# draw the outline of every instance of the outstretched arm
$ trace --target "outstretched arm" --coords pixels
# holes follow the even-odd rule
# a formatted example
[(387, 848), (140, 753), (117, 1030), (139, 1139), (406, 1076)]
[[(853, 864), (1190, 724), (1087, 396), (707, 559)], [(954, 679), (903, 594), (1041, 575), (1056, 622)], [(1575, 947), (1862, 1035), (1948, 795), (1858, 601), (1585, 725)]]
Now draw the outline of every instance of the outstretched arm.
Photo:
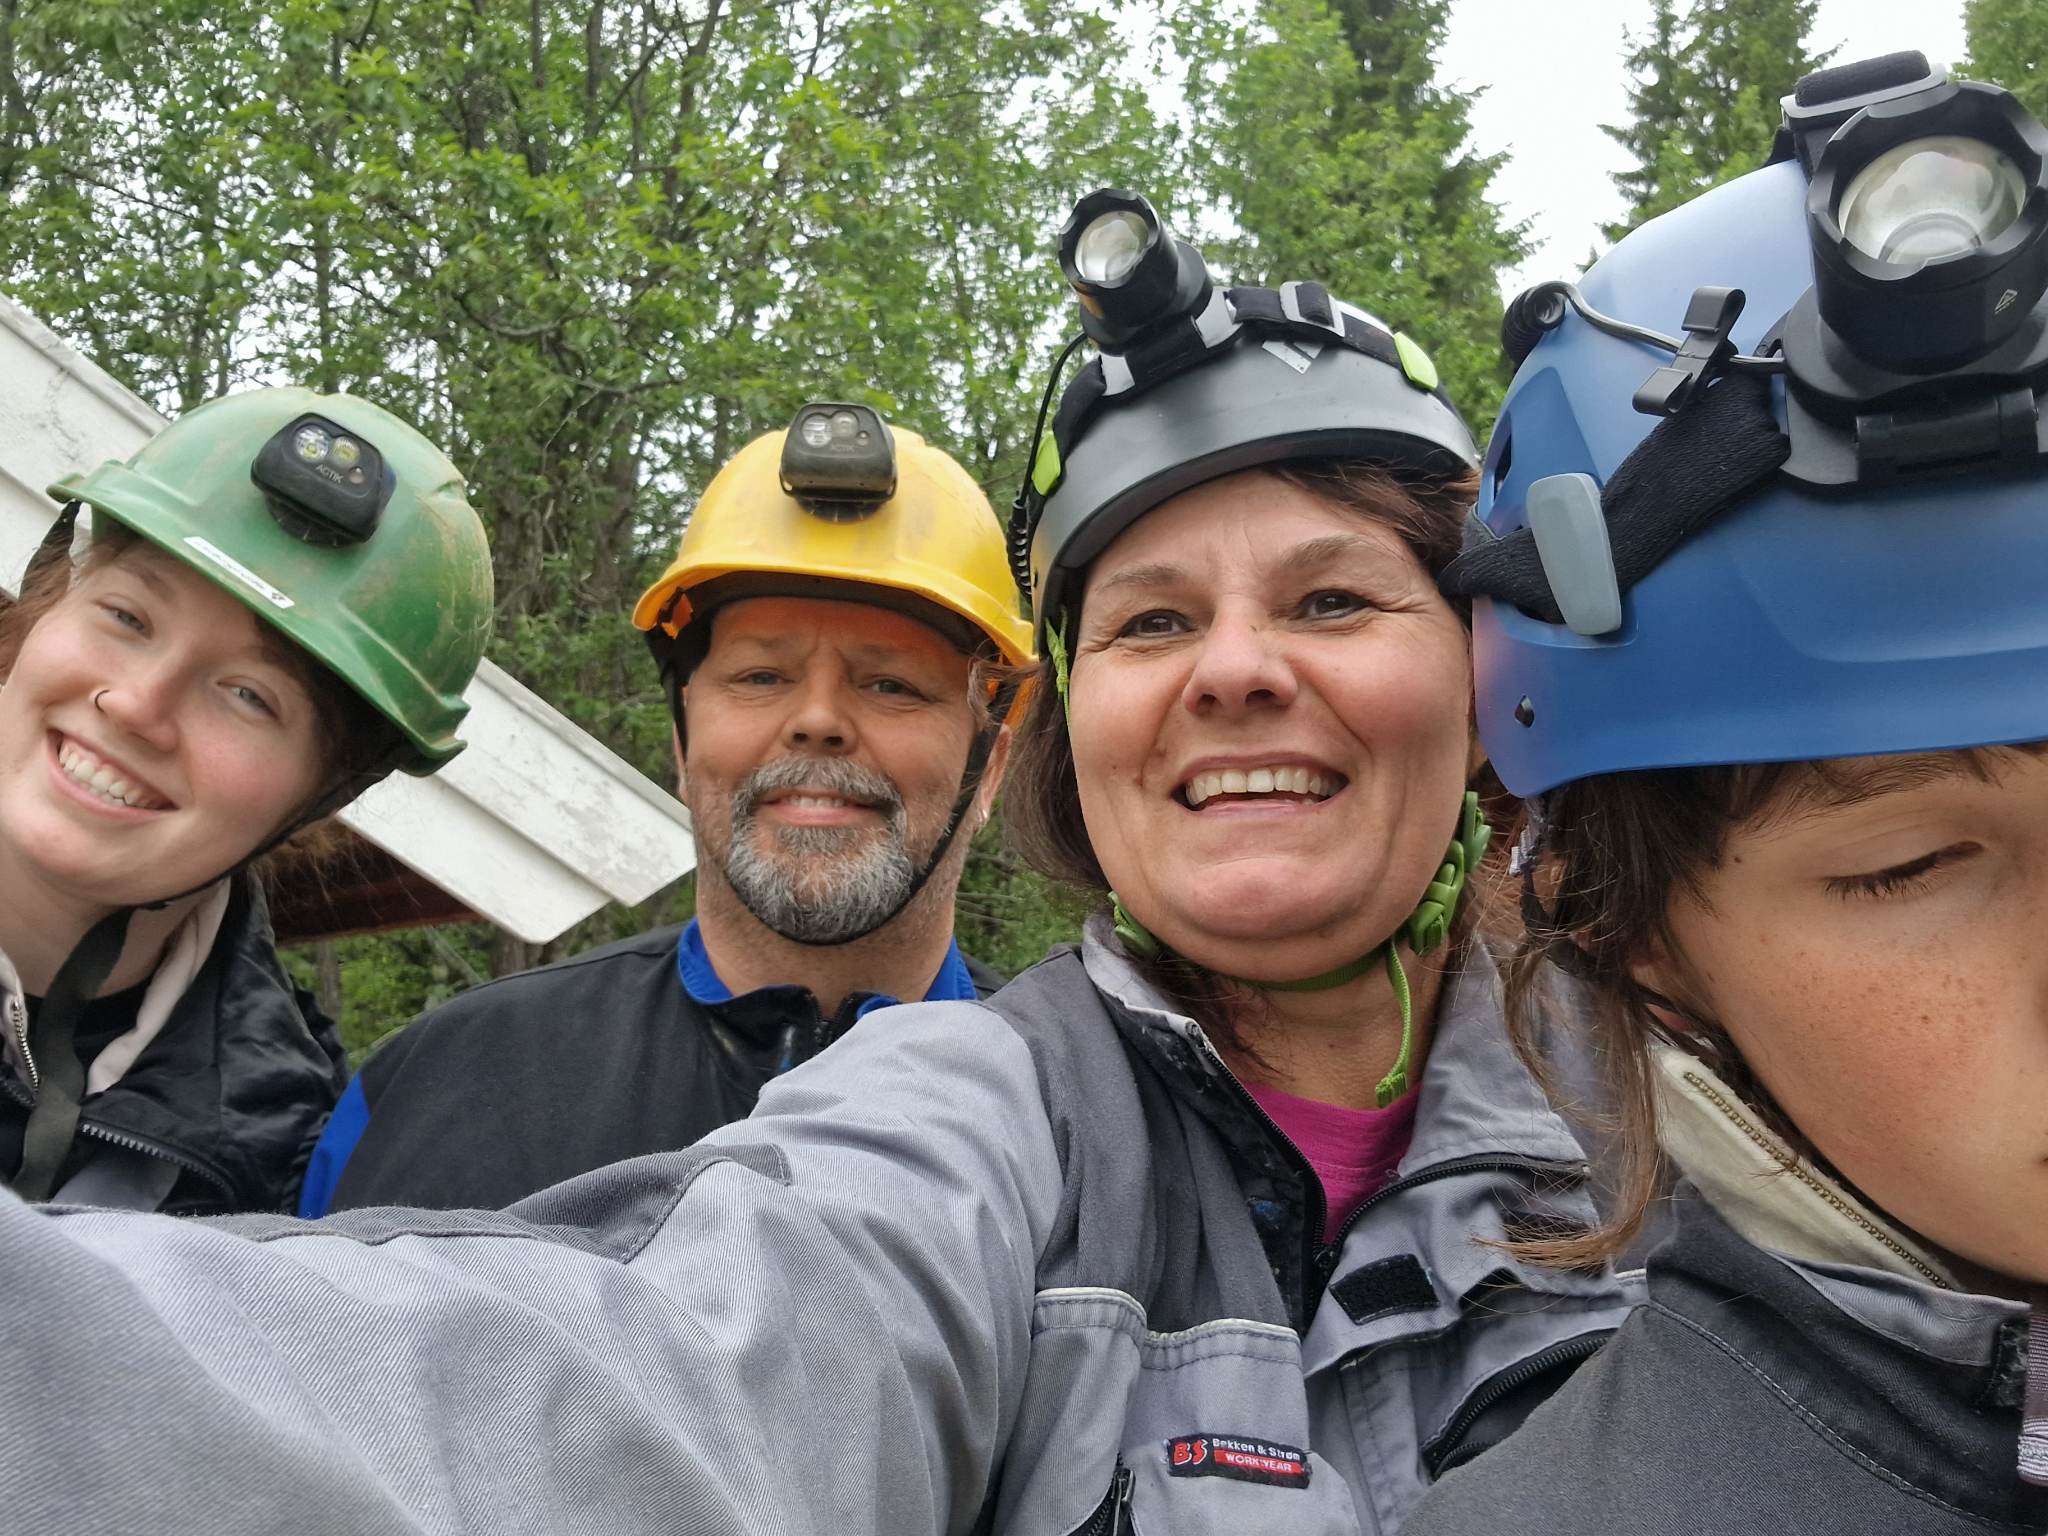
[(1059, 1171), (1027, 1049), (998, 1016), (968, 1003), (878, 1014), (815, 1062), (771, 1086), (755, 1116), (688, 1150), (604, 1169), (500, 1213), (359, 1211), (313, 1225), (271, 1216), (202, 1223), (107, 1213), (48, 1215), (6, 1198), (0, 1211), (0, 1501), (22, 1529), (177, 1532), (551, 1531), (958, 1532), (972, 1527), (1021, 1391), (1037, 1252), (1059, 1196)]

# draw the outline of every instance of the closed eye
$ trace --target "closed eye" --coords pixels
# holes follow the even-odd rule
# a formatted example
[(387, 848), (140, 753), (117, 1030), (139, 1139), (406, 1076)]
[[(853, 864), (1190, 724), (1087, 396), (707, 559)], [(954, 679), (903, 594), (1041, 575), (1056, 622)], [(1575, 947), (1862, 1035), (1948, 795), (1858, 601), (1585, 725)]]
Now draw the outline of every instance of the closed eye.
[(1825, 883), (1828, 893), (1847, 900), (1892, 898), (1915, 894), (1933, 884), (1932, 876), (1939, 870), (1969, 857), (1978, 851), (1977, 844), (1963, 843), (1944, 848), (1901, 864), (1866, 874), (1831, 878)]
[(228, 692), (240, 702), (268, 717), (275, 719), (278, 713), (276, 708), (266, 696), (254, 688), (244, 684), (226, 684)]

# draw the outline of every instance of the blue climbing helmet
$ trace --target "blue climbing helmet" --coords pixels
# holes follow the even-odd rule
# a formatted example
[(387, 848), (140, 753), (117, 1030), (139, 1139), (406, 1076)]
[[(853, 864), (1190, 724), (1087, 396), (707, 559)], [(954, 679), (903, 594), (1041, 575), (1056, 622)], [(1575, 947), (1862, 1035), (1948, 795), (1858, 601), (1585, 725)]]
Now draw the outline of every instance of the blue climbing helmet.
[(2037, 392), (2048, 385), (2048, 133), (2004, 90), (1949, 77), (1906, 53), (1809, 75), (1788, 99), (1772, 163), (1641, 227), (1573, 285), (1541, 284), (1510, 305), (1502, 339), (1519, 366), (1483, 463), (1482, 493), (1463, 555), (1444, 573), (1445, 591), (1473, 598), (1478, 728), (1503, 783), (1525, 797), (1589, 776), (1620, 771), (1946, 749), (2048, 738), (2048, 431)]

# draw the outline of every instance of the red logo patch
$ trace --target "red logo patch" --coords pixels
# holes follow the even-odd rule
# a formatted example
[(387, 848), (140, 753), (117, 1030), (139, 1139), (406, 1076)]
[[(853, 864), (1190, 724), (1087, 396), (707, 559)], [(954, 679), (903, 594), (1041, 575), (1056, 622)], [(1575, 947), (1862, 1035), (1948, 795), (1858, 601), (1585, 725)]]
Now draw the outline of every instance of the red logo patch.
[(1307, 1487), (1312, 1468), (1305, 1451), (1292, 1446), (1243, 1437), (1193, 1433), (1167, 1441), (1169, 1472), (1174, 1477), (1217, 1476), (1273, 1486)]

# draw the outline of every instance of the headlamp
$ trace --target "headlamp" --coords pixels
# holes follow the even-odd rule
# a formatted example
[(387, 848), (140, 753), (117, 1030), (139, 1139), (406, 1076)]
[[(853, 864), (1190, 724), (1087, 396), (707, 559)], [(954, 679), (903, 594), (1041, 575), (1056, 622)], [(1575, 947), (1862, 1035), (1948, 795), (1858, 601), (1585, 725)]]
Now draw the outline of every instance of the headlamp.
[(1059, 233), (1059, 264), (1081, 303), (1083, 330), (1104, 350), (1123, 350), (1135, 338), (1167, 318), (1199, 313), (1210, 297), (1209, 273), (1199, 251), (1166, 231), (1149, 201), (1141, 195), (1112, 187), (1082, 197)]
[(372, 443), (322, 417), (310, 413), (296, 419), (265, 443), (251, 466), (251, 478), (264, 494), (274, 518), (288, 531), (309, 543), (337, 545), (365, 542), (373, 534), (396, 486), (396, 473)]
[(1861, 109), (1829, 137), (1814, 163), (1807, 208), (1820, 316), (1839, 343), (1856, 359), (1905, 374), (1934, 373), (1984, 356), (2024, 326), (2048, 288), (2048, 136), (2011, 94), (1990, 85), (1943, 81)]
[(878, 413), (866, 406), (833, 402), (815, 402), (802, 406), (785, 437), (780, 464), (781, 488), (816, 516), (835, 522), (855, 521), (871, 514), (894, 495), (897, 482), (893, 437)]
[(1855, 175), (1842, 195), (1838, 222), (1848, 245), (1879, 262), (1904, 266), (1978, 252), (2020, 217), (2028, 190), (2014, 161), (1989, 144), (1952, 134), (1913, 139), (1883, 153)]

